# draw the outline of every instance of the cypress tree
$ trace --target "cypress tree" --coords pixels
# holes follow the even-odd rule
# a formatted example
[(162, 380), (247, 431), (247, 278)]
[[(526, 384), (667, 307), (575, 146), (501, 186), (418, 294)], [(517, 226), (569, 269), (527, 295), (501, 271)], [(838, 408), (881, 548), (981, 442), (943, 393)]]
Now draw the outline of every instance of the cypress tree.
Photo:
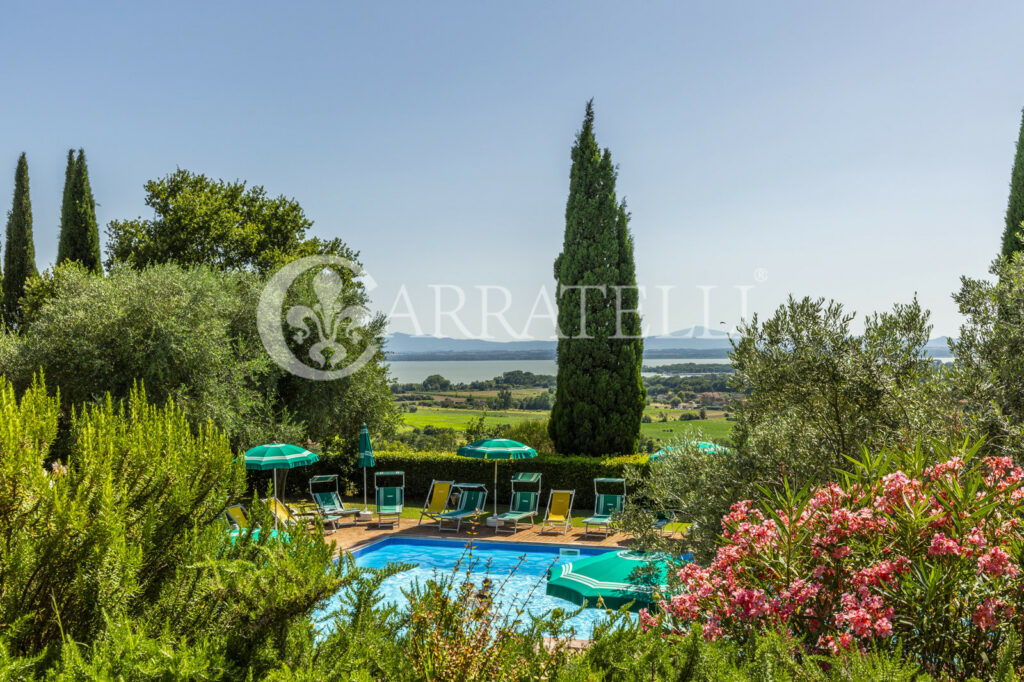
[[(624, 205), (617, 200), (615, 189), (617, 173), (608, 150), (600, 150), (593, 133), (594, 115), (592, 101), (587, 104), (585, 117), (573, 147), (563, 249), (553, 265), (558, 294), (558, 339), (556, 399), (548, 429), (558, 453), (600, 455), (637, 452), (641, 418), (646, 399), (641, 377), (642, 349), (639, 314), (618, 312), (637, 308), (637, 295), (632, 243), (628, 227), (629, 216)], [(580, 324), (585, 315), (585, 328)]]
[(75, 161), (74, 150), (69, 148), (67, 156), (61, 211), (57, 264), (63, 261), (62, 257), (68, 248), (66, 235), (70, 233), (70, 227), (73, 223), (73, 214), (72, 187), (74, 179)]
[(32, 217), (29, 187), (28, 169), (26, 156), (23, 152), (19, 158), (16, 170), (13, 204), (7, 220), (4, 259), (3, 290), (3, 305), (4, 317), (8, 324), (17, 325), (20, 320), (20, 299), (24, 293), (25, 283), (29, 278), (37, 275), (32, 230)]
[(67, 261), (78, 261), (86, 268), (98, 273), (102, 272), (98, 227), (95, 212), (95, 204), (90, 185), (84, 151), (80, 149), (72, 167), (72, 155), (69, 151), (69, 163), (66, 175), (61, 231), (58, 249), (57, 264)]
[(1022, 223), (1024, 219), (1024, 111), (1022, 111), (1022, 119), (1016, 151), (1015, 160), (1011, 175), (1010, 192), (1005, 220), (1005, 228), (1002, 241), (1002, 255), (1009, 260), (1014, 252), (1024, 250), (1024, 244), (1017, 234), (1023, 231)]

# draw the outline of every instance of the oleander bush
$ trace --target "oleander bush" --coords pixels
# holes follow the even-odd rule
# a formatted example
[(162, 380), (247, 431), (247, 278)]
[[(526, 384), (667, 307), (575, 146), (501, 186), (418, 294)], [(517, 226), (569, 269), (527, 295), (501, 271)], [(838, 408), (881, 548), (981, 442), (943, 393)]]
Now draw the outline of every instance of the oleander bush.
[(773, 493), (766, 490), (759, 504), (742, 500), (722, 521), (723, 543), (710, 565), (687, 564), (678, 572), (679, 588), (659, 602), (661, 612), (641, 614), (644, 625), (659, 632), (683, 633), (699, 623), (707, 640), (727, 640), (741, 646), (767, 631), (782, 628), (799, 639), (806, 654), (842, 654), (852, 651), (879, 651), (907, 658), (929, 674), (959, 678), (994, 675), (999, 650), (1016, 642), (1024, 629), (1024, 578), (1020, 569), (1024, 554), (1024, 487), (1024, 471), (1006, 457), (979, 456), (981, 443), (950, 448), (936, 444), (931, 449), (887, 450), (872, 456), (865, 451), (835, 483)]

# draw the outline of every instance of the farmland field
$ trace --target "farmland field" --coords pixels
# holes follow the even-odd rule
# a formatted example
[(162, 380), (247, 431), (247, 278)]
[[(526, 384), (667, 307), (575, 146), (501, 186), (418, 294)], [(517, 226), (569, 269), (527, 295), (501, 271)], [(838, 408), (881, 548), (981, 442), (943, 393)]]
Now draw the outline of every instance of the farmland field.
[[(733, 422), (726, 421), (721, 411), (709, 410), (705, 420), (678, 421), (680, 410), (649, 408), (644, 412), (653, 419), (652, 423), (641, 424), (641, 433), (645, 436), (661, 442), (668, 442), (700, 432), (706, 437), (714, 439), (726, 439), (733, 428)], [(486, 419), (489, 424), (512, 424), (530, 420), (546, 419), (550, 413), (543, 411), (526, 411), (520, 410), (492, 411), (430, 407), (421, 407), (414, 413), (403, 413), (404, 424), (409, 428), (416, 427), (421, 428), (428, 425), (464, 430), (473, 421), (486, 414)], [(673, 421), (659, 422), (662, 413), (667, 413)]]
[(407, 427), (417, 427), (421, 428), (428, 425), (464, 430), (473, 421), (479, 419), (481, 415), (486, 415), (488, 424), (499, 424), (503, 423), (512, 424), (530, 420), (536, 420), (548, 418), (549, 413), (545, 411), (531, 411), (507, 410), (509, 411), (457, 409), (420, 406), (416, 413), (403, 413), (403, 421)]

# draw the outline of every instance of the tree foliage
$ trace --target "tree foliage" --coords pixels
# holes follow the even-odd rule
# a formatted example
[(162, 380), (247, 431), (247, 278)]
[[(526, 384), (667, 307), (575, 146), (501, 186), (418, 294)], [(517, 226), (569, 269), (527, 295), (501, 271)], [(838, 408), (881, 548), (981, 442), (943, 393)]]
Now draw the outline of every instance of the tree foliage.
[(73, 151), (69, 151), (62, 205), (60, 238), (58, 246), (57, 265), (69, 261), (76, 261), (89, 270), (95, 272), (102, 272), (98, 225), (95, 210), (95, 202), (92, 192), (84, 150), (79, 149), (77, 157), (72, 161)]
[[(361, 423), (366, 422), (376, 435), (389, 436), (398, 420), (388, 386), (387, 369), (379, 352), (363, 369), (336, 381), (309, 381), (293, 377), (275, 364), (260, 343), (254, 315), (263, 280), (252, 273), (216, 271), (206, 267), (183, 268), (170, 263), (139, 271), (123, 267), (113, 268), (106, 277), (95, 277), (76, 264), (66, 264), (33, 281), (26, 296), (26, 323), (20, 335), (8, 337), (0, 347), (0, 370), (23, 388), (41, 367), (51, 383), (59, 387), (65, 409), (94, 401), (109, 392), (118, 400), (127, 396), (136, 381), (143, 380), (152, 398), (160, 402), (172, 398), (196, 426), (210, 420), (228, 434), (234, 446), (245, 447), (276, 440), (300, 442), (307, 438), (322, 442), (338, 437), (353, 446)], [(383, 318), (377, 318), (361, 329), (368, 339), (380, 338), (383, 332)]]
[[(821, 300), (791, 298), (765, 322), (755, 317), (741, 328), (743, 336), (730, 354), (736, 373), (729, 379), (733, 388), (747, 395), (738, 405), (729, 456), (705, 453), (679, 442), (670, 466), (663, 466), (658, 475), (637, 483), (638, 501), (649, 509), (682, 509), (681, 519), (692, 524), (687, 537), (698, 558), (709, 558), (719, 539), (719, 521), (733, 503), (756, 495), (762, 486), (775, 491), (787, 481), (795, 487), (833, 479), (864, 446), (873, 449), (906, 446), (917, 438), (959, 438), (972, 430), (975, 421), (964, 414), (945, 372), (924, 351), (931, 330), (927, 313), (915, 302), (866, 318), (863, 335), (852, 334), (853, 315), (845, 312), (840, 304)], [(652, 519), (636, 510), (625, 522), (640, 535)]]
[[(617, 174), (609, 151), (599, 149), (593, 132), (594, 114), (591, 101), (573, 147), (563, 249), (553, 265), (558, 294), (558, 369), (556, 398), (550, 422), (550, 435), (560, 453), (600, 455), (635, 452), (639, 444), (640, 422), (646, 396), (641, 377), (642, 345), (639, 314), (635, 313), (638, 299), (632, 244), (625, 205), (616, 198), (615, 186)], [(585, 327), (581, 327), (581, 317), (585, 317)]]
[(174, 173), (146, 183), (146, 205), (152, 208), (155, 214), (152, 219), (117, 220), (110, 222), (106, 230), (108, 267), (119, 261), (135, 267), (171, 262), (186, 266), (203, 265), (224, 269), (240, 269), (265, 273), (288, 260), (307, 255), (331, 253), (354, 260), (357, 255), (337, 239), (328, 241), (305, 237), (312, 224), (297, 201), (283, 196), (270, 197), (262, 186), (247, 186), (246, 182), (217, 180), (179, 168)]
[(961, 288), (953, 297), (965, 319), (957, 339), (949, 343), (955, 356), (954, 379), (958, 390), (965, 400), (968, 412), (978, 423), (990, 446), (1008, 455), (1016, 455), (1020, 450), (1024, 425), (1024, 311), (1024, 254), (1016, 251), (1009, 260), (997, 259), (991, 269), (994, 280), (961, 278)]
[(730, 355), (736, 372), (730, 380), (732, 386), (748, 396), (738, 407), (732, 439), (738, 450), (771, 462), (769, 483), (778, 480), (780, 473), (800, 481), (825, 479), (864, 446), (875, 449), (909, 443), (915, 436), (945, 436), (955, 405), (938, 368), (925, 349), (931, 330), (929, 315), (917, 301), (866, 317), (863, 334), (855, 335), (850, 328), (855, 317), (834, 301), (791, 298), (762, 324), (756, 315), (741, 328), (742, 337)]
[(26, 155), (22, 153), (18, 161), (15, 177), (15, 185), (12, 208), (8, 214), (4, 260), (2, 293), (3, 317), (10, 325), (17, 326), (20, 322), (20, 300), (24, 293), (26, 282), (37, 274), (35, 259), (32, 225), (32, 216)]
[(1024, 111), (1022, 111), (1022, 119), (1013, 167), (1011, 173), (1010, 190), (1005, 220), (1005, 227), (1002, 240), (1002, 256), (1008, 260), (1012, 258), (1013, 254), (1024, 250), (1024, 242), (1019, 238), (1024, 226)]

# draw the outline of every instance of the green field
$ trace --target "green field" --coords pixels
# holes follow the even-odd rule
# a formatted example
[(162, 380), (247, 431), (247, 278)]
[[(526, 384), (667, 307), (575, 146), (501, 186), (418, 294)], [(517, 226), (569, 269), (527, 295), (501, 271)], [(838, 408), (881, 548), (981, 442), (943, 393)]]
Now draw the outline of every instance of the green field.
[(668, 442), (683, 438), (690, 437), (695, 434), (699, 433), (708, 438), (716, 440), (727, 439), (732, 430), (734, 422), (725, 421), (724, 417), (709, 418), (704, 420), (645, 423), (641, 425), (641, 433), (645, 436), (657, 441)]
[(403, 413), (403, 421), (407, 427), (417, 427), (421, 428), (428, 425), (464, 430), (471, 422), (486, 414), (486, 424), (513, 424), (525, 421), (545, 419), (549, 413), (544, 411), (523, 411), (519, 410), (499, 411), (492, 411), (430, 407), (421, 407), (414, 413)]
[[(512, 410), (508, 411), (491, 411), (429, 407), (419, 407), (416, 413), (403, 413), (404, 424), (409, 428), (416, 427), (421, 428), (428, 425), (464, 430), (471, 422), (486, 414), (486, 424), (514, 424), (529, 420), (547, 419), (549, 412)], [(708, 438), (717, 439), (724, 439), (728, 437), (733, 427), (733, 422), (726, 421), (722, 412), (709, 410), (705, 420), (659, 422), (662, 413), (668, 413), (670, 418), (678, 419), (679, 411), (654, 408), (649, 408), (645, 411), (655, 422), (641, 424), (641, 433), (646, 437), (662, 442), (671, 442), (701, 432)]]
[[(645, 423), (641, 425), (641, 433), (645, 436), (661, 442), (672, 441), (698, 433), (710, 439), (721, 440), (728, 438), (735, 422), (726, 421), (723, 410), (707, 410), (705, 420), (678, 421), (679, 416), (683, 411), (650, 406), (645, 409), (644, 414), (652, 419), (654, 423)], [(659, 422), (663, 414), (668, 416), (669, 422)]]

